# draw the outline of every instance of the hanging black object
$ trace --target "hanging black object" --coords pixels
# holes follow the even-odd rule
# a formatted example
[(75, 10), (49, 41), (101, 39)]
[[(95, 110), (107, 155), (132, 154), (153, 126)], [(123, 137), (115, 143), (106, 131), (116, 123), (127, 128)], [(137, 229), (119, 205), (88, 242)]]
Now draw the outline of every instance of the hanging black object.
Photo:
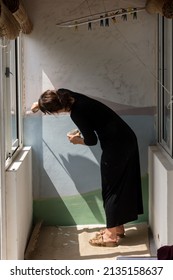
[(92, 30), (92, 26), (91, 22), (88, 22), (88, 30)]
[(129, 14), (135, 19), (137, 19), (137, 16), (138, 12), (146, 11), (146, 7), (141, 7), (143, 8), (130, 8), (126, 9), (122, 8), (115, 10), (110, 11), (106, 11), (102, 13), (94, 14), (92, 15), (91, 13), (89, 14), (91, 15), (78, 18), (77, 19), (59, 23), (57, 24), (56, 25), (60, 27), (69, 27), (69, 28), (82, 25), (88, 25), (88, 29), (91, 30), (92, 28), (92, 23), (99, 22), (100, 26), (109, 26), (109, 23), (111, 19), (115, 24), (117, 16), (118, 17), (122, 17), (124, 20), (128, 20), (128, 14)]
[(126, 9), (122, 9), (122, 13), (125, 13), (122, 15), (122, 19), (126, 21), (127, 21), (127, 13), (126, 15), (127, 11)]
[(137, 19), (137, 11), (136, 13), (137, 9), (136, 8), (132, 8), (134, 9), (132, 10), (136, 12), (133, 12), (133, 19)]
[(107, 18), (106, 17), (108, 17), (108, 14), (106, 14), (105, 17), (105, 22), (105, 26), (109, 26), (109, 18)]
[(76, 20), (75, 25), (76, 23), (75, 27), (75, 30), (78, 30), (78, 24)]
[(103, 16), (100, 16), (100, 26), (104, 26), (104, 23)]

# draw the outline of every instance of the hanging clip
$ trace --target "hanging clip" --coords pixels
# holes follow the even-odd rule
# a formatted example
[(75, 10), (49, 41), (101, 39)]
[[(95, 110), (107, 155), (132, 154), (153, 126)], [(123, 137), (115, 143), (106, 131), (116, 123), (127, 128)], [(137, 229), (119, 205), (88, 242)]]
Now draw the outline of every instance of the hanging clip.
[(100, 26), (104, 26), (104, 23), (103, 16), (100, 16)]
[(116, 23), (116, 17), (114, 15), (112, 18), (113, 23)]
[(133, 8), (133, 19), (137, 19), (137, 9), (135, 8)]
[(114, 12), (116, 13), (112, 13), (112, 17), (113, 23), (116, 23), (117, 22), (116, 15), (120, 14), (119, 13), (119, 11)]
[(127, 21), (127, 13), (126, 15), (127, 11), (126, 9), (122, 9), (122, 13), (125, 13), (120, 17), (124, 20)]
[(107, 18), (106, 17), (108, 17), (108, 14), (105, 14), (105, 21), (105, 26), (109, 26), (109, 18)]
[(88, 30), (92, 30), (92, 26), (91, 22), (88, 22)]
[(75, 27), (75, 31), (79, 30), (78, 29), (78, 24), (76, 20), (75, 23), (76, 24)]

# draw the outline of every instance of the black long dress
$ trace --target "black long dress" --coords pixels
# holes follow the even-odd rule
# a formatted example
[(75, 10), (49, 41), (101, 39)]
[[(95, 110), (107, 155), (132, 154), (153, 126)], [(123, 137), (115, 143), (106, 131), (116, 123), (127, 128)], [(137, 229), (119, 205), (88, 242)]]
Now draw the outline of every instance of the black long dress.
[(99, 139), (102, 150), (101, 160), (100, 169), (101, 167), (102, 190), (103, 205), (105, 211), (107, 228), (114, 227), (138, 219), (138, 214), (143, 214), (143, 209), (141, 185), (141, 181), (139, 157), (138, 145), (136, 136), (130, 127), (111, 109), (97, 100), (88, 97), (80, 93), (70, 92), (70, 94), (75, 100), (75, 101), (71, 109), (71, 119), (77, 126), (81, 132), (84, 138), (84, 143), (89, 146), (96, 145), (98, 140)]

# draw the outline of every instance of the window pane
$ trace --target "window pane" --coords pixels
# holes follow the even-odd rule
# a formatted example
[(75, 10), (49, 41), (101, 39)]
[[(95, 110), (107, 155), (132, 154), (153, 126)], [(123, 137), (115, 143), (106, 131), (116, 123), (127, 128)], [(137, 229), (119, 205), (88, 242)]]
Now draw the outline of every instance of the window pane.
[(170, 98), (169, 94), (164, 92), (164, 98), (163, 105), (164, 103), (163, 110), (163, 139), (166, 143), (168, 146), (169, 148), (170, 146), (170, 105), (169, 107)]
[(17, 101), (16, 96), (17, 98), (16, 92), (17, 88), (16, 87), (16, 46), (14, 41), (11, 48), (10, 68), (10, 72), (11, 72), (9, 77), (10, 79), (10, 93), (11, 119), (11, 139), (12, 153), (18, 146), (18, 139), (17, 120)]
[(163, 138), (166, 143), (167, 143), (168, 147), (170, 147), (170, 117), (171, 113), (170, 106), (171, 90), (172, 72), (172, 68), (171, 70), (172, 64), (172, 59), (171, 61), (172, 53), (172, 21), (168, 20), (169, 19), (164, 19), (164, 45), (163, 50), (164, 48), (163, 70), (164, 68), (163, 77), (164, 86), (163, 97)]
[(160, 143), (171, 156), (172, 154), (172, 50), (172, 45), (173, 47), (172, 40), (173, 36), (172, 35), (173, 30), (172, 29), (172, 20), (160, 16), (159, 19), (159, 64), (158, 62), (159, 68), (159, 100), (158, 98), (159, 104), (159, 141)]
[(22, 103), (21, 105), (22, 100), (21, 95), (22, 95), (21, 88), (22, 82), (21, 63), (22, 59), (21, 52), (21, 39), (20, 35), (16, 40), (8, 40), (5, 38), (3, 38), (2, 43), (2, 47), (1, 51), (2, 55), (1, 63), (2, 69), (1, 98), (2, 96), (1, 106), (2, 110), (1, 111), (4, 128), (4, 140), (5, 168), (7, 168), (12, 162), (14, 158), (13, 155), (21, 148), (23, 144), (22, 137), (23, 133), (22, 128)]
[(20, 55), (18, 47), (20, 42), (19, 38), (15, 40), (11, 40), (6, 42), (7, 47), (4, 50), (4, 59), (3, 64), (5, 76), (4, 79), (4, 85), (3, 89), (4, 97), (4, 103), (5, 111), (4, 109), (5, 131), (5, 149), (6, 167), (11, 163), (13, 154), (21, 145), (21, 110), (19, 111), (21, 99), (20, 96), (21, 93), (19, 85), (19, 81), (20, 77), (19, 76), (20, 72), (19, 70), (20, 68), (18, 56)]

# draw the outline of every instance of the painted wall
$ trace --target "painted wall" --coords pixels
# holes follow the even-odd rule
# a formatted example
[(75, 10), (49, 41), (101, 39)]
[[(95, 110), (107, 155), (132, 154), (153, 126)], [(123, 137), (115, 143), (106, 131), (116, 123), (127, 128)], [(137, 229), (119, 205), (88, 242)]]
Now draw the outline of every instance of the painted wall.
[(6, 194), (5, 198), (6, 212), (6, 244), (7, 248), (6, 257), (7, 260), (23, 260), (24, 258), (25, 250), (31, 233), (32, 227), (33, 210), (32, 203), (33, 199), (32, 194), (32, 154), (31, 147), (24, 147), (15, 159), (15, 160), (5, 172), (6, 186)]
[[(97, 23), (93, 24), (90, 31), (86, 25), (78, 28), (61, 28), (55, 25), (59, 22), (77, 18), (82, 16), (104, 11), (103, 1), (87, 1), (91, 5), (89, 10), (85, 2), (80, 2), (76, 0), (60, 1), (25, 0), (25, 6), (34, 25), (34, 30), (30, 35), (24, 36), (24, 72), (25, 82), (24, 87), (25, 91), (24, 102), (24, 139), (25, 145), (31, 145), (33, 149), (33, 179), (34, 203), (34, 216), (35, 220), (43, 218), (46, 224), (56, 224), (67, 225), (74, 224), (101, 223), (105, 222), (100, 191), (100, 178), (99, 165), (101, 149), (99, 145), (92, 147), (70, 145), (65, 134), (75, 126), (68, 115), (54, 116), (43, 116), (39, 113), (34, 115), (29, 111), (32, 104), (45, 89), (63, 87), (86, 94), (103, 102), (119, 113), (122, 117), (133, 129), (137, 135), (140, 150), (141, 170), (145, 211), (139, 220), (147, 220), (148, 216), (147, 195), (148, 184), (147, 167), (147, 146), (155, 143), (155, 110), (156, 72), (155, 68), (156, 50), (156, 17), (145, 12), (138, 13), (137, 19), (133, 19), (133, 15), (129, 15), (127, 21), (118, 18), (115, 24), (110, 19), (109, 26), (102, 27)], [(145, 6), (145, 1), (109, 1), (105, 2), (106, 11), (118, 8), (139, 7)]]
[(173, 210), (173, 206), (172, 202), (173, 192), (172, 184), (173, 180), (173, 162), (166, 152), (159, 147), (155, 146), (151, 146), (148, 151), (149, 155), (149, 215), (149, 224), (152, 231), (155, 243), (157, 248), (167, 245), (173, 245), (173, 218), (172, 214)]

